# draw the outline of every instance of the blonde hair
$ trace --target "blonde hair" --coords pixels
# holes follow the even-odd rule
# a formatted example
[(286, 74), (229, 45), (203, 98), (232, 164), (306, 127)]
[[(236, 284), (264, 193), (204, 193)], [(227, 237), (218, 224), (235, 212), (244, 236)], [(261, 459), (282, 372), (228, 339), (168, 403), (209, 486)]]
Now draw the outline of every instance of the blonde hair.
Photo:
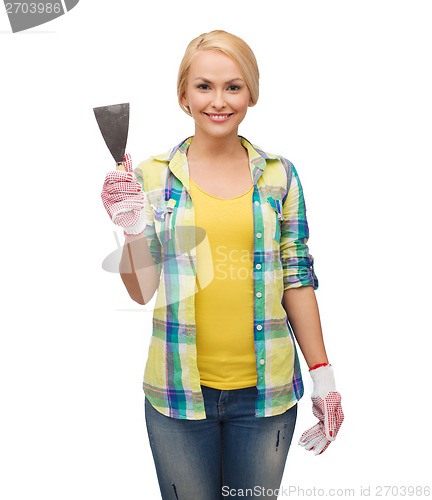
[(254, 106), (258, 100), (259, 94), (259, 71), (257, 62), (254, 53), (244, 40), (234, 35), (222, 30), (216, 30), (202, 34), (191, 41), (187, 47), (179, 68), (177, 83), (177, 89), (178, 101), (181, 109), (190, 116), (190, 111), (181, 101), (186, 91), (188, 75), (191, 63), (194, 57), (199, 51), (206, 50), (213, 50), (222, 53), (229, 57), (237, 63), (240, 69), (251, 96), (251, 102)]

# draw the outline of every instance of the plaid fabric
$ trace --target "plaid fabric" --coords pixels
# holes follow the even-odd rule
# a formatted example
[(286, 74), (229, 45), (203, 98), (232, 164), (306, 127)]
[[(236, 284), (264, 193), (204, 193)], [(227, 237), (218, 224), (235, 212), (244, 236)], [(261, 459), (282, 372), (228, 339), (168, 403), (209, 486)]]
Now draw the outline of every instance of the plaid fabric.
[[(201, 287), (206, 286), (205, 278), (196, 274), (196, 246), (207, 243), (195, 226), (194, 208), (190, 194), (186, 151), (194, 137), (190, 137), (165, 154), (152, 157), (138, 165), (135, 172), (146, 193), (146, 208), (147, 224), (145, 232), (154, 260), (160, 272), (160, 279), (153, 317), (153, 329), (144, 376), (143, 390), (154, 408), (166, 416), (182, 419), (206, 419), (196, 356), (194, 297), (198, 280)], [(282, 303), (284, 289), (304, 286), (318, 287), (318, 281), (313, 268), (313, 259), (308, 250), (307, 242), (309, 234), (302, 188), (295, 167), (286, 158), (265, 153), (240, 136), (241, 144), (248, 150), (251, 174), (254, 185), (252, 204), (254, 223), (254, 329), (258, 394), (256, 404), (256, 417), (263, 417), (281, 414), (296, 403), (303, 396), (303, 386), (295, 340)]]

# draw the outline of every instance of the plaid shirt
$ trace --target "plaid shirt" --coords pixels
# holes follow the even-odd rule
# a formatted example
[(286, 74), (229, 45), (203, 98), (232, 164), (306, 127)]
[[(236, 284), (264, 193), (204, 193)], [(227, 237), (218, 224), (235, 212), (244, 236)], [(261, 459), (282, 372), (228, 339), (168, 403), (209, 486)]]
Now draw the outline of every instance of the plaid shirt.
[[(196, 246), (209, 244), (204, 231), (195, 227), (194, 206), (190, 195), (188, 167), (186, 151), (194, 137), (190, 137), (164, 155), (155, 156), (139, 164), (134, 171), (146, 194), (146, 208), (147, 222), (145, 234), (160, 277), (153, 316), (153, 329), (145, 371), (143, 387), (146, 396), (155, 409), (168, 417), (197, 420), (206, 418), (197, 364), (194, 296), (197, 290), (197, 281), (202, 289), (213, 277), (212, 270), (206, 270), (206, 275), (196, 276)], [(256, 418), (281, 414), (295, 404), (303, 395), (303, 386), (295, 340), (282, 303), (284, 290), (302, 286), (318, 287), (318, 281), (313, 268), (313, 258), (308, 251), (307, 241), (309, 236), (303, 192), (297, 172), (293, 164), (283, 157), (265, 153), (240, 136), (241, 144), (248, 150), (250, 170), (254, 186), (252, 201), (254, 228), (253, 274), (254, 280), (254, 338), (257, 378)]]

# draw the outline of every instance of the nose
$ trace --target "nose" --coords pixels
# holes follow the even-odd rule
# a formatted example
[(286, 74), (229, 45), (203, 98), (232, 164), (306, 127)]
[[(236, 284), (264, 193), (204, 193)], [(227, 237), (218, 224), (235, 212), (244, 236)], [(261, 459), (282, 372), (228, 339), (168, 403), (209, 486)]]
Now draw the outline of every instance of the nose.
[(219, 91), (217, 92), (215, 92), (213, 97), (212, 106), (216, 109), (223, 109), (226, 105), (226, 104), (223, 92)]

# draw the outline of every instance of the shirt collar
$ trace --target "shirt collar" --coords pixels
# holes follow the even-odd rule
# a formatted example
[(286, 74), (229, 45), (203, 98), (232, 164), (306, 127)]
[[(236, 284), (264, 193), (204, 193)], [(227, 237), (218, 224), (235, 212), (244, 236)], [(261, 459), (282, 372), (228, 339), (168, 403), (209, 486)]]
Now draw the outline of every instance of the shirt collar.
[[(186, 153), (189, 146), (193, 140), (193, 136), (190, 136), (172, 149), (162, 154), (151, 157), (157, 161), (168, 162), (168, 166), (174, 175), (182, 182), (185, 187), (189, 190), (189, 176)], [(279, 156), (270, 154), (265, 152), (253, 144), (245, 138), (241, 136), (238, 136), (239, 140), (248, 152), (251, 175), (254, 183), (254, 185), (261, 175), (266, 165), (266, 160), (270, 160), (279, 158)]]

